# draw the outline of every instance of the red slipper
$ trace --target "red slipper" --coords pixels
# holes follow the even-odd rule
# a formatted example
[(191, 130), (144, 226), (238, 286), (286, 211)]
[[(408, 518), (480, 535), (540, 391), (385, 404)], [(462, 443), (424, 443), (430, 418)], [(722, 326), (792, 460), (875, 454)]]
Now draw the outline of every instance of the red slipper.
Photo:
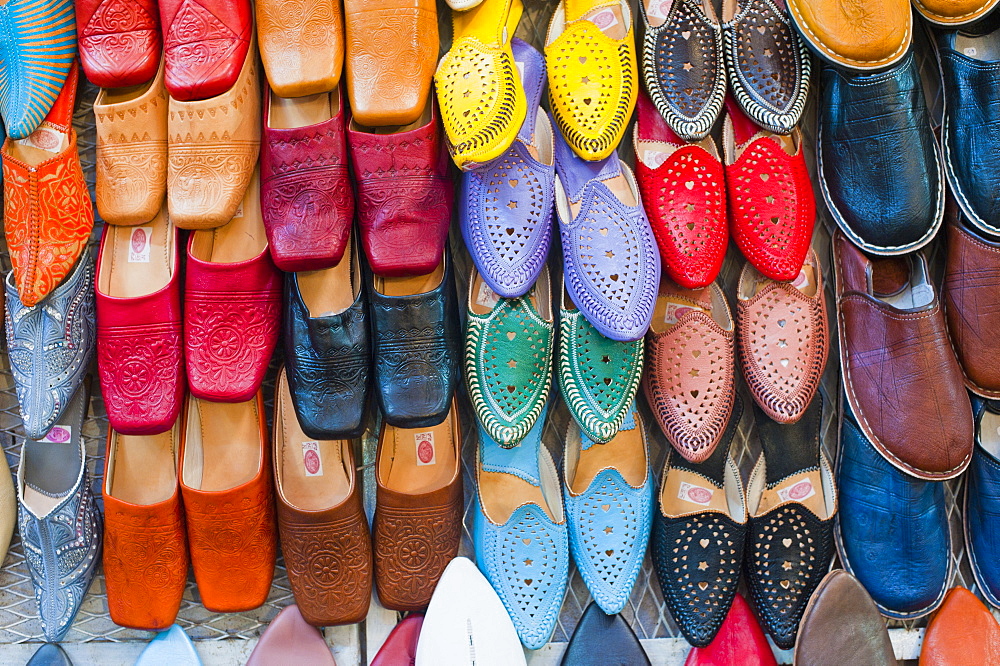
[(684, 666), (728, 666), (732, 664), (741, 664), (741, 666), (777, 666), (777, 662), (762, 630), (751, 610), (750, 606), (741, 595), (737, 594), (729, 611), (717, 635), (709, 645), (704, 647), (694, 647), (689, 653)]

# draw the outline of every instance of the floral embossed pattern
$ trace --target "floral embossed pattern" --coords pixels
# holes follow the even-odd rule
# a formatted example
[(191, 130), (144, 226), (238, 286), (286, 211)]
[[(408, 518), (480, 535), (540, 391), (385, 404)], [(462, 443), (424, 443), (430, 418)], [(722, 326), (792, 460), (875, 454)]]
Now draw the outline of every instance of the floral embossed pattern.
[[(212, 0), (159, 0), (159, 8), (164, 34), (164, 55), (166, 67), (166, 86), (173, 99), (183, 101), (203, 100), (223, 94), (234, 86), (250, 49), (253, 33), (253, 19), (249, 0), (237, 0), (223, 3)], [(249, 59), (256, 60), (255, 54), (251, 54)]]
[(81, 65), (91, 83), (102, 88), (114, 88), (138, 85), (152, 78), (158, 66), (161, 47), (158, 10), (154, 0), (76, 0), (75, 5)]
[(340, 80), (343, 58), (344, 41), (342, 25), (343, 18), (340, 0), (256, 0), (257, 32), (263, 64), (270, 87), (279, 96), (288, 98), (319, 94), (333, 90)]

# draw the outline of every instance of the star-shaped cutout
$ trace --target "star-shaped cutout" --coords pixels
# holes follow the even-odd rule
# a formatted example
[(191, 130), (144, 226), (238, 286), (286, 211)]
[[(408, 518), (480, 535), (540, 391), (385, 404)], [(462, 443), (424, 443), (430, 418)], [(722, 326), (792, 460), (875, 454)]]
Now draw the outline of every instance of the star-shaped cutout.
[(689, 371), (689, 375), (693, 377), (698, 377), (700, 374), (699, 370), (695, 368), (693, 368)]
[(766, 57), (772, 57), (772, 53), (770, 49), (765, 48), (763, 52), (763, 55)]
[(590, 82), (590, 80), (588, 76), (584, 76), (583, 78), (582, 76), (581, 83), (584, 84), (589, 84)]
[(705, 571), (708, 567), (707, 562), (703, 561), (700, 561), (698, 565), (698, 569), (701, 571)]
[(685, 71), (689, 71), (693, 69), (693, 65), (689, 62), (685, 62), (687, 63), (684, 63), (683, 68)]
[(792, 569), (792, 565), (789, 561), (785, 561), (782, 566), (782, 568), (786, 571)]
[(513, 200), (512, 200), (508, 203), (507, 207), (512, 210), (517, 208), (517, 202)]
[(524, 565), (527, 566), (532, 566), (533, 562), (534, 561), (529, 558), (524, 560)]
[(605, 252), (606, 257), (610, 259), (611, 259), (615, 256), (614, 255), (613, 251), (609, 250)]
[(516, 360), (512, 359), (507, 363), (507, 364), (509, 368), (514, 369), (516, 369), (517, 365), (517, 364)]
[(613, 527), (609, 526), (607, 526), (604, 530), (606, 534), (611, 534), (613, 531)]

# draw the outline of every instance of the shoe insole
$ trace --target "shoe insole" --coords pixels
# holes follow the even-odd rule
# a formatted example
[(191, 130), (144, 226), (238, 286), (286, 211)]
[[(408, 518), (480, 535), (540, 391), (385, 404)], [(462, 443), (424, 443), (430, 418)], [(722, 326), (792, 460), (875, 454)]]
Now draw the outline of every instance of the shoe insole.
[(727, 113), (723, 136), (726, 164), (733, 165), (752, 144), (755, 137), (759, 135), (774, 142), (789, 155), (796, 155), (799, 149), (798, 132), (787, 135), (781, 135), (773, 133), (756, 125), (735, 107), (735, 103), (727, 99), (726, 105)]
[(261, 444), (260, 416), (256, 396), (245, 402), (235, 403), (210, 402), (189, 396), (188, 419), (182, 479), (188, 487), (203, 491), (221, 491), (234, 488), (248, 482), (256, 476), (260, 468)]
[(375, 127), (363, 126), (359, 124), (352, 118), (350, 125), (353, 131), (381, 135), (388, 135), (408, 132), (419, 128), (424, 127), (430, 123), (432, 115), (432, 102), (429, 100), (420, 116), (416, 121), (407, 125), (394, 125)]
[(559, 522), (549, 506), (540, 487), (536, 486), (513, 474), (479, 470), (478, 477), (480, 499), (485, 513), (494, 522), (501, 525), (507, 522), (516, 509), (526, 504), (533, 503), (541, 507), (553, 522)]
[(428, 293), (441, 285), (445, 272), (444, 260), (442, 260), (432, 272), (421, 276), (391, 277), (374, 276), (375, 290), (382, 295), (395, 297), (410, 296)]
[(872, 262), (872, 270), (869, 276), (872, 294), (881, 301), (901, 310), (910, 310), (925, 307), (934, 301), (934, 290), (928, 278), (926, 264), (918, 257), (891, 257)]
[(338, 314), (343, 312), (355, 302), (359, 285), (356, 274), (357, 263), (352, 240), (349, 236), (342, 260), (335, 266), (327, 269), (294, 273), (293, 277), (297, 282), (299, 290), (310, 317), (315, 318)]
[(260, 209), (259, 186), (259, 172), (255, 170), (242, 201), (236, 213), (229, 223), (216, 228), (194, 231), (191, 247), (192, 256), (205, 262), (222, 264), (244, 262), (259, 256), (267, 248), (267, 239)]
[[(988, 408), (982, 414), (979, 429), (979, 438), (981, 446), (991, 455), (995, 458), (1000, 458), (1000, 415)], [(1000, 406), (994, 401), (990, 401), (991, 404)]]
[(699, 146), (711, 155), (719, 158), (717, 147), (713, 139), (709, 136), (697, 141), (678, 144), (664, 141), (636, 140), (636, 158), (649, 168), (655, 169), (663, 164), (672, 153), (686, 146), (691, 145)]
[[(804, 264), (801, 269), (799, 275), (789, 283), (808, 297), (813, 298), (817, 292), (817, 287), (816, 272), (814, 267), (808, 264)], [(747, 300), (760, 293), (770, 284), (775, 282), (754, 270), (752, 272), (752, 289), (746, 285), (742, 285), (739, 292), (741, 300)]]
[(967, 35), (960, 32), (955, 36), (955, 49), (970, 58), (982, 61), (995, 61), (1000, 60), (1000, 31), (994, 31), (985, 35), (977, 36)]
[[(664, 24), (675, 1), (681, 0), (643, 0), (644, 5), (649, 23), (651, 27), (658, 27)], [(707, 16), (714, 21), (716, 21), (716, 16), (714, 7), (711, 0), (703, 0), (701, 7)]]
[(599, 27), (606, 36), (614, 40), (621, 40), (627, 36), (631, 21), (631, 17), (624, 14), (622, 7), (622, 3), (616, 0), (564, 0), (566, 8), (566, 20), (567, 24), (577, 20), (589, 20)]
[(733, 326), (721, 290), (714, 283), (705, 288), (690, 290), (681, 288), (664, 279), (660, 285), (650, 329), (654, 333), (662, 333), (670, 330), (681, 318), (692, 310), (707, 312), (720, 327), (730, 332)]
[[(479, 315), (487, 315), (501, 297), (492, 290), (482, 277), (481, 273), (473, 267), (472, 285), (470, 289), (469, 300), (469, 310), (473, 313)], [(541, 318), (546, 321), (552, 321), (549, 270), (545, 266), (534, 284), (525, 295)]]
[(455, 477), (457, 466), (457, 439), (460, 435), (456, 419), (456, 408), (454, 403), (448, 416), (441, 424), (429, 427), (410, 429), (384, 424), (383, 440), (378, 462), (378, 473), (382, 485), (396, 492), (407, 494), (424, 494), (444, 487)]
[(88, 406), (88, 395), (85, 388), (80, 388), (72, 398), (58, 424), (54, 425), (45, 438), (39, 441), (26, 439), (23, 446), (21, 462), (24, 484), (23, 495), (25, 506), (37, 516), (43, 517), (49, 514), (66, 496), (74, 487), (85, 463), (81, 446), (82, 428)]
[(141, 97), (147, 93), (155, 80), (155, 76), (153, 80), (137, 85), (110, 89), (101, 89), (94, 104), (95, 106), (104, 105), (113, 105), (131, 102)]
[(145, 436), (131, 436), (114, 433), (109, 452), (111, 459), (108, 465), (110, 480), (107, 485), (107, 493), (116, 499), (136, 505), (151, 505), (165, 501), (173, 495), (177, 482), (177, 451), (180, 425), (176, 423), (171, 430), (160, 434)]
[(277, 446), (280, 455), (275, 458), (279, 490), (286, 501), (297, 508), (308, 511), (318, 511), (336, 507), (346, 500), (351, 490), (351, 479), (355, 473), (350, 440), (318, 441), (309, 437), (302, 431), (295, 413), (284, 370), (279, 374), (275, 422), (276, 438), (280, 438)]
[(168, 222), (165, 206), (148, 224), (130, 227), (107, 225), (102, 255), (98, 264), (98, 287), (104, 295), (119, 298), (134, 298), (154, 293), (164, 288), (172, 278), (175, 233), (173, 226)]
[[(626, 206), (633, 206), (637, 205), (637, 200), (623, 172), (601, 181), (612, 193), (614, 196)], [(574, 219), (582, 207), (582, 199), (579, 201), (570, 201), (570, 210)]]
[(453, 43), (468, 37), (475, 37), (485, 44), (497, 46), (506, 44), (513, 37), (523, 13), (522, 0), (484, 0), (476, 6), (464, 11), (452, 11), (453, 33)]
[(10, 156), (30, 166), (37, 166), (52, 159), (68, 149), (70, 137), (69, 133), (44, 120), (33, 133), (24, 139), (18, 140), (12, 139), (8, 145), (8, 151)]
[(569, 483), (570, 490), (576, 495), (583, 494), (599, 473), (605, 469), (613, 468), (619, 471), (625, 481), (633, 487), (639, 487), (646, 481), (647, 471), (646, 453), (643, 438), (641, 419), (634, 413), (635, 427), (628, 430), (623, 429), (610, 441), (604, 444), (594, 443), (586, 450), (581, 447), (578, 460)]
[(338, 90), (332, 92), (293, 98), (282, 98), (272, 93), (269, 95), (268, 126), (273, 129), (292, 129), (312, 126), (326, 121), (336, 116), (340, 109), (340, 101)]

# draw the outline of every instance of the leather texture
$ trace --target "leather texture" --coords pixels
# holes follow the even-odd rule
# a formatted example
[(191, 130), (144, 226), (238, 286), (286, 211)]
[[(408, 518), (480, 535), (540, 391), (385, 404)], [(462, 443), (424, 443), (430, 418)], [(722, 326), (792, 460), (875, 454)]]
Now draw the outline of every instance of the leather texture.
[(788, 0), (788, 10), (800, 34), (813, 51), (825, 60), (843, 68), (863, 70), (875, 70), (891, 66), (904, 57), (910, 47), (914, 27), (908, 0), (858, 0), (850, 5), (849, 12), (840, 0)]
[(273, 128), (270, 123), (272, 91), (267, 92), (264, 102), (263, 137), (260, 156), (261, 194), (261, 210), (272, 256), (276, 266), (286, 272), (318, 270), (335, 266), (341, 261), (349, 238), (355, 210), (355, 202), (350, 180), (345, 129), (346, 114), (342, 92), (338, 89), (333, 95), (337, 102), (337, 112), (328, 120), (304, 127), (288, 128)]
[[(134, 96), (121, 97), (104, 90), (99, 91), (93, 107), (97, 134), (95, 190), (97, 210), (106, 223), (120, 225), (138, 225), (150, 221), (161, 208), (166, 196), (167, 164), (167, 125), (168, 101), (163, 82), (163, 66), (162, 61), (152, 81)], [(113, 4), (119, 0), (105, 0), (105, 4)]]
[(1000, 329), (1000, 314), (995, 314), (991, 305), (1000, 298), (1000, 245), (964, 224), (965, 218), (960, 213), (957, 220), (952, 218), (947, 225), (947, 253), (942, 291), (949, 336), (961, 367), (966, 388), (976, 394), (988, 398), (1000, 398), (1000, 361), (993, 352), (995, 345), (995, 332)]
[[(99, 283), (96, 290), (98, 372), (110, 427), (120, 433), (132, 435), (155, 434), (170, 429), (180, 413), (185, 386), (182, 344), (182, 318), (179, 243), (179, 233), (171, 226), (167, 233), (171, 237), (168, 260), (170, 279), (160, 290), (138, 297), (119, 297), (103, 292)], [(105, 227), (98, 260), (98, 275), (109, 270), (115, 250), (108, 241), (110, 227)]]
[(483, 659), (478, 655), (488, 655), (485, 660), (506, 666), (526, 666), (525, 654), (509, 616), (488, 582), (470, 560), (464, 557), (456, 557), (448, 565), (435, 592), (422, 625), (413, 666), (434, 666), (442, 663), (469, 664)]
[(943, 484), (913, 478), (890, 465), (866, 439), (846, 404), (840, 431), (837, 478), (841, 510), (835, 534), (839, 558), (843, 566), (865, 586), (883, 615), (899, 619), (909, 619), (923, 616), (937, 608), (943, 599), (951, 577), (951, 538)]
[(637, 105), (637, 122), (634, 134), (636, 177), (644, 206), (659, 248), (663, 272), (683, 288), (694, 289), (706, 287), (714, 281), (721, 269), (729, 241), (727, 214), (725, 173), (713, 140), (709, 138), (697, 143), (684, 142), (670, 129), (646, 94), (641, 93)]
[(825, 576), (814, 593), (801, 620), (794, 653), (795, 663), (813, 666), (834, 666), (847, 663), (862, 664), (873, 666), (896, 666), (897, 662), (885, 623), (863, 585), (853, 576), (842, 569), (835, 569)]
[(247, 662), (247, 666), (267, 666), (280, 663), (297, 664), (308, 664), (312, 666), (336, 666), (336, 662), (321, 632), (307, 622), (297, 605), (293, 604), (283, 608), (267, 627), (261, 636)]
[(8, 273), (5, 283), (6, 334), (7, 348), (25, 435), (32, 439), (41, 439), (64, 413), (74, 395), (83, 384), (93, 359), (96, 342), (94, 288), (94, 264), (90, 251), (85, 249), (74, 269), (61, 284), (38, 305), (28, 307), (21, 302), (13, 282), (13, 273)]
[(24, 139), (34, 132), (53, 106), (69, 75), (77, 53), (75, 17), (73, 0), (7, 0), (0, 9), (0, 33), (7, 37), (0, 46), (0, 59), (6, 64), (0, 72), (0, 108), (7, 134), (14, 139)]
[(969, 666), (1000, 662), (1000, 626), (986, 607), (973, 593), (963, 587), (954, 587), (949, 591), (939, 611), (930, 621), (925, 632), (919, 660), (920, 666)]
[[(829, 333), (822, 267), (814, 251), (810, 249), (806, 262), (811, 274), (800, 284), (765, 280), (750, 264), (745, 265), (740, 280), (737, 315), (737, 343), (744, 377), (755, 402), (773, 419), (781, 423), (790, 423), (798, 420), (813, 400), (825, 369), (829, 348)], [(811, 297), (805, 290), (813, 291)]]
[(160, 62), (161, 42), (158, 6), (154, 0), (74, 0), (76, 24), (81, 67), (90, 82), (100, 88), (117, 88), (139, 85), (153, 78)]
[[(233, 218), (255, 171), (261, 140), (261, 98), (256, 49), (254, 41), (243, 59), (239, 60), (239, 76), (217, 94), (195, 101), (187, 101), (177, 97), (171, 90), (169, 49), (166, 62), (165, 83), (171, 95), (168, 106), (168, 159), (167, 174), (169, 211), (172, 222), (184, 229), (214, 228), (227, 223)], [(188, 6), (183, 14), (197, 15), (198, 0), (180, 0)], [(161, 13), (165, 13), (173, 0), (164, 0), (160, 5)], [(237, 0), (233, 4), (236, 12), (250, 0)]]
[(450, 479), (443, 485), (425, 492), (405, 493), (386, 486), (381, 472), (384, 466), (379, 462), (386, 451), (384, 438), (386, 427), (384, 421), (376, 455), (376, 504), (372, 532), (376, 588), (380, 602), (386, 608), (401, 611), (417, 611), (426, 608), (447, 566), (458, 553), (462, 533), (463, 483), (459, 467), (461, 440), (457, 403), (451, 402), (448, 417), (453, 441), (439, 442), (436, 446), (454, 447), (454, 469)]
[[(815, 203), (812, 185), (805, 162), (802, 136), (798, 130), (793, 130), (792, 136), (784, 141), (777, 135), (759, 127), (746, 117), (730, 96), (726, 101), (727, 117), (724, 128), (725, 162), (731, 237), (742, 253), (759, 272), (772, 279), (782, 281), (793, 280), (798, 274), (809, 250), (815, 222)], [(786, 148), (789, 142), (795, 147), (791, 154)]]
[[(473, 539), (477, 564), (491, 584), (510, 615), (522, 644), (528, 649), (539, 649), (549, 640), (556, 626), (568, 584), (570, 549), (566, 516), (559, 493), (548, 494), (559, 486), (558, 471), (542, 438), (546, 409), (523, 440), (512, 450), (493, 439), (480, 423), (478, 428), (479, 442), (477, 461), (477, 491), (473, 499)], [(507, 475), (515, 488), (530, 489), (532, 494), (521, 497), (498, 497), (491, 495), (500, 487), (494, 479), (498, 475)], [(512, 506), (517, 506), (502, 523), (496, 513)], [(484, 489), (484, 477), (491, 477), (489, 491)], [(539, 496), (547, 506), (539, 504)], [(559, 502), (554, 507), (548, 502)]]
[[(972, 416), (961, 372), (949, 339), (940, 303), (930, 281), (919, 286), (931, 297), (926, 306), (911, 308), (898, 308), (875, 297), (869, 285), (869, 273), (875, 281), (890, 268), (873, 262), (850, 243), (842, 233), (836, 233), (833, 240), (835, 268), (841, 370), (849, 404), (864, 434), (888, 461), (906, 473), (929, 480), (954, 478), (968, 467), (972, 453)], [(927, 271), (924, 256), (917, 254), (910, 256), (910, 270)]]
[(191, 640), (183, 630), (176, 623), (166, 631), (158, 633), (150, 642), (139, 656), (134, 666), (156, 666), (167, 663), (177, 666), (201, 666), (202, 663)]
[[(295, 601), (305, 622), (320, 627), (361, 622), (368, 613), (373, 581), (372, 545), (369, 527), (362, 500), (361, 478), (357, 475), (353, 440), (317, 442), (310, 450), (293, 409), (287, 409), (291, 404), (286, 374), (282, 371), (275, 383), (273, 453), (278, 528), (284, 560)], [(322, 453), (332, 451), (337, 455), (323, 460)], [(321, 478), (325, 473), (334, 478), (325, 483)]]
[(997, 5), (996, 0), (913, 0), (913, 6), (927, 21), (938, 26), (953, 27), (960, 26), (975, 22), (990, 13)]
[(203, 454), (210, 443), (201, 442), (199, 451), (188, 453), (192, 446), (193, 427), (200, 427), (200, 417), (195, 418), (192, 413), (201, 409), (200, 399), (188, 397), (186, 434), (182, 441), (180, 485), (186, 520), (186, 526), (192, 567), (202, 603), (206, 610), (219, 613), (247, 611), (258, 607), (267, 599), (273, 577), (277, 547), (272, 474), (263, 397), (259, 390), (255, 397), (240, 405), (241, 410), (251, 410), (258, 421), (256, 439), (233, 442), (228, 445), (260, 460), (256, 472), (249, 480), (228, 488), (217, 490), (203, 490), (190, 484), (187, 479), (195, 476), (194, 468), (204, 466), (199, 477), (203, 478), (204, 470), (231, 464), (224, 458), (209, 458)]
[(647, 336), (645, 345), (646, 368), (642, 383), (647, 401), (659, 426), (674, 449), (691, 462), (701, 462), (709, 457), (722, 437), (732, 414), (735, 394), (736, 355), (734, 322), (725, 296), (718, 284), (696, 291), (683, 290), (664, 280), (660, 285), (659, 300), (668, 302), (662, 307), (668, 311), (673, 306), (672, 325), (662, 329), (658, 322)]
[(345, 0), (346, 60), (347, 89), (352, 112), (358, 123), (367, 126), (407, 125), (416, 121), (428, 104), (432, 79), (437, 62), (439, 45), (437, 6), (435, 0)]
[(715, 640), (705, 647), (694, 647), (688, 654), (684, 666), (730, 666), (735, 663), (744, 666), (778, 666), (769, 644), (749, 605), (742, 595), (737, 594)]
[(621, 615), (610, 616), (604, 613), (596, 603), (591, 602), (578, 622), (560, 663), (565, 666), (649, 666), (650, 662), (634, 632)]
[[(22, 446), (17, 478), (19, 532), (38, 610), (41, 629), (47, 642), (60, 642), (69, 630), (99, 567), (102, 547), (102, 514), (95, 498), (86, 464), (86, 453), (82, 430), (89, 404), (87, 390), (83, 387), (74, 396), (57, 433), (50, 432), (45, 441), (26, 440)], [(59, 447), (58, 465), (53, 464), (57, 457), (38, 447)], [(35, 509), (39, 502), (44, 503), (44, 509)]]
[[(104, 479), (102, 493), (105, 510), (103, 568), (109, 615), (117, 625), (148, 631), (162, 631), (168, 629), (176, 619), (188, 578), (189, 559), (181, 494), (176, 480), (177, 464), (184, 427), (183, 418), (179, 418), (169, 432), (169, 459), (173, 466), (173, 490), (165, 499), (151, 503), (138, 503), (117, 497), (112, 481), (116, 463), (122, 459), (128, 461), (130, 447), (140, 451), (153, 442), (142, 442), (126, 438), (109, 428), (105, 453)], [(150, 475), (167, 477), (165, 471), (148, 469)]]
[(642, 59), (645, 86), (653, 105), (673, 132), (686, 141), (698, 141), (708, 135), (722, 110), (727, 85), (723, 52), (723, 40), (721, 26), (710, 3), (693, 0), (680, 0), (676, 2), (638, 3), (645, 30)]
[[(662, 474), (658, 509), (653, 515), (652, 558), (663, 597), (672, 617), (688, 642), (697, 647), (704, 647), (713, 643), (730, 610), (739, 585), (748, 526), (746, 503), (738, 468), (732, 456), (732, 444), (743, 413), (742, 400), (737, 402), (722, 441), (709, 458), (700, 463), (693, 464), (670, 452)], [(720, 506), (709, 507), (717, 493), (726, 497)], [(734, 490), (740, 504), (730, 497)]]
[[(493, 299), (491, 294), (476, 293), (477, 272), (473, 270), (471, 274), (465, 338), (464, 373), (469, 396), (480, 424), (491, 438), (507, 448), (515, 446), (528, 434), (540, 416), (549, 396), (551, 385), (555, 331), (551, 305), (550, 276), (546, 273), (525, 296), (511, 299), (501, 298)], [(493, 301), (491, 307), (484, 304), (482, 300)]]
[[(594, 3), (561, 0), (552, 16), (546, 36), (545, 54), (548, 63), (549, 105), (556, 124), (565, 140), (577, 155), (584, 160), (603, 160), (614, 154), (623, 137), (635, 107), (639, 83), (633, 21), (630, 5), (627, 1)], [(591, 18), (598, 18), (590, 13), (596, 6), (618, 4), (627, 33), (618, 40), (609, 36)]]
[[(1, 150), (4, 175), (4, 232), (21, 301), (29, 307), (38, 304), (68, 275), (82, 253), (94, 225), (93, 208), (82, 170), (72, 118), (79, 75), (75, 63), (59, 95), (40, 128), (26, 139), (23, 150), (13, 144), (14, 131), (10, 119), (6, 124), (8, 136)], [(0, 11), (0, 15), (13, 8), (9, 1)]]
[[(283, 330), (285, 360), (293, 403), (300, 425), (305, 433), (318, 439), (334, 439), (360, 436), (365, 426), (364, 421), (372, 378), (372, 348), (366, 290), (361, 284), (355, 284), (356, 296), (350, 306), (340, 312), (311, 317), (308, 303), (304, 301), (296, 274), (290, 273), (285, 276), (285, 306)], [(359, 266), (355, 273), (362, 274)]]
[(73, 666), (68, 655), (61, 646), (55, 643), (44, 643), (34, 653), (27, 663), (27, 666)]
[(818, 178), (827, 207), (838, 226), (857, 245), (866, 251), (877, 254), (903, 254), (924, 246), (934, 237), (943, 219), (944, 205), (944, 173), (937, 151), (915, 58), (912, 53), (893, 68), (875, 73), (847, 71), (833, 67), (824, 67), (822, 73), (822, 98), (820, 106), (820, 134), (817, 144)]
[(216, 0), (158, 0), (166, 65), (165, 85), (172, 99), (180, 101), (205, 100), (222, 94), (234, 87), (247, 58), (256, 59), (253, 47), (253, 14), (250, 0), (234, 0), (227, 2)]
[(513, 38), (512, 51), (521, 72), (527, 103), (526, 118), (510, 148), (499, 158), (479, 169), (463, 172), (460, 187), (459, 221), (465, 243), (478, 270), (492, 290), (507, 299), (524, 295), (538, 278), (546, 261), (551, 243), (555, 169), (552, 154), (553, 147), (552, 126), (548, 115), (540, 106), (546, 75), (544, 59), (539, 52), (522, 40)]
[(984, 417), (992, 420), (993, 415), (1000, 414), (1000, 403), (972, 397), (972, 401), (975, 420), (975, 449), (966, 479), (965, 503), (963, 509), (965, 542), (969, 555), (970, 565), (980, 592), (991, 606), (1000, 607), (1000, 544), (995, 535), (1000, 519), (1000, 460), (994, 444), (996, 435), (983, 426)]
[(460, 379), (461, 343), (457, 298), (453, 281), (452, 260), (446, 252), (442, 281), (434, 289), (420, 294), (404, 296), (391, 296), (379, 292), (371, 278), (367, 278), (372, 334), (376, 393), (383, 416), (392, 425), (413, 428), (441, 423), (450, 408), (452, 396)]
[[(955, 30), (942, 30), (937, 33), (937, 54), (940, 65), (944, 106), (941, 131), (945, 172), (956, 201), (971, 224), (979, 230), (989, 234), (1000, 235), (1000, 180), (995, 175), (1000, 169), (1000, 143), (994, 138), (1000, 126), (1000, 98), (996, 97), (1000, 84), (1000, 58), (972, 57), (955, 46), (960, 33)], [(983, 39), (994, 39), (999, 35), (995, 30)], [(920, 8), (920, 2), (915, 0), (915, 5)]]
[(449, 161), (438, 118), (439, 114), (435, 101), (430, 99), (430, 118), (421, 126), (390, 133), (370, 132), (358, 126), (357, 115), (348, 124), (347, 134), (354, 180), (358, 195), (357, 207), (360, 238), (371, 269), (375, 274), (387, 276), (422, 275), (432, 272), (439, 262), (446, 245), (454, 200), (454, 185), (449, 173)]
[(256, 30), (263, 66), (269, 86), (277, 95), (287, 98), (301, 97), (334, 91), (341, 79), (344, 55), (344, 18), (341, 3), (337, 0), (255, 0)]
[(411, 613), (397, 624), (391, 631), (371, 662), (370, 666), (396, 666), (400, 664), (414, 664), (418, 640), (423, 621), (423, 615)]
[(808, 96), (811, 70), (811, 56), (795, 29), (781, 0), (734, 0), (723, 9), (731, 8), (734, 15), (725, 19), (722, 28), (726, 68), (733, 97), (747, 115), (758, 125), (772, 132), (783, 134), (791, 133), (799, 122)]
[[(514, 140), (526, 117), (526, 99), (512, 51), (511, 39), (523, 12), (522, 0), (496, 0), (482, 3), (462, 14), (453, 13), (453, 41), (450, 49), (441, 60), (433, 76), (449, 150), (456, 165), (463, 170), (475, 169), (501, 156)], [(477, 72), (477, 77), (468, 76), (471, 71)]]
[(620, 342), (608, 339), (599, 333), (586, 319), (565, 293), (564, 288), (559, 315), (558, 386), (570, 414), (584, 435), (597, 442), (608, 442), (617, 434), (628, 415), (638, 390), (644, 364), (644, 341)]
[[(650, 325), (660, 277), (660, 258), (650, 224), (641, 205), (638, 185), (630, 169), (614, 155), (598, 162), (588, 162), (576, 156), (562, 137), (557, 137), (555, 147), (557, 176), (555, 197), (563, 250), (565, 287), (573, 301), (592, 325), (604, 336), (616, 341), (631, 341), (641, 339)], [(637, 203), (629, 205), (620, 200), (604, 181), (622, 177)], [(579, 206), (577, 212), (572, 214), (573, 205)]]
[(643, 423), (634, 405), (616, 438), (602, 445), (583, 436), (572, 421), (566, 437), (566, 457), (573, 456), (578, 459), (592, 447), (614, 447), (618, 438), (640, 437), (645, 458), (641, 483), (637, 486), (625, 478), (620, 468), (610, 464), (597, 472), (584, 490), (577, 492), (573, 490), (576, 472), (564, 461), (564, 494), (571, 552), (578, 571), (596, 603), (609, 615), (621, 612), (630, 598), (646, 552), (652, 524), (654, 482), (649, 463), (649, 450)]
[[(261, 386), (277, 343), (282, 313), (282, 275), (274, 265), (267, 247), (258, 255), (243, 261), (219, 263), (195, 255), (200, 235), (212, 236), (214, 231), (201, 231), (190, 234), (186, 261), (184, 299), (184, 351), (189, 390), (195, 397), (220, 402), (242, 402), (251, 398)], [(244, 214), (259, 218), (257, 198), (248, 198), (244, 203)]]
[[(834, 551), (833, 534), (834, 521), (838, 512), (838, 500), (832, 472), (821, 449), (822, 397), (817, 397), (797, 424), (787, 425), (771, 421), (761, 410), (755, 410), (755, 418), (763, 450), (747, 484), (747, 497), (750, 519), (744, 563), (750, 597), (758, 617), (779, 648), (791, 649), (795, 643), (799, 623), (809, 599), (827, 570)], [(821, 515), (815, 512), (822, 506)]]

